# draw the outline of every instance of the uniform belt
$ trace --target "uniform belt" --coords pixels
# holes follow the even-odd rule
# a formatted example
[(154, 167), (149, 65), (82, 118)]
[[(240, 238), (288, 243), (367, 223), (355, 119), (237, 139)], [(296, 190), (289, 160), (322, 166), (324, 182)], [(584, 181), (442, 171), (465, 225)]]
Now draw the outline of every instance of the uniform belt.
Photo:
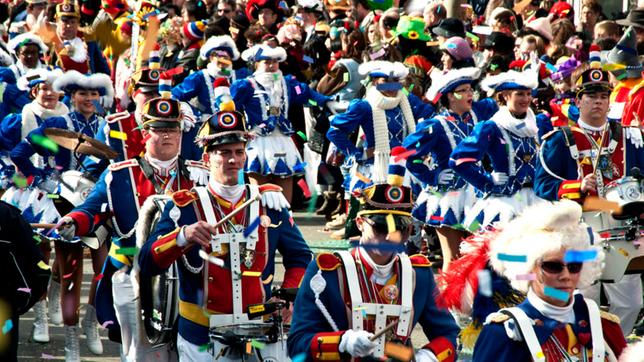
[(180, 300), (179, 303), (179, 312), (180, 316), (190, 321), (205, 327), (208, 328), (209, 326), (209, 318), (204, 308), (196, 304), (191, 303)]

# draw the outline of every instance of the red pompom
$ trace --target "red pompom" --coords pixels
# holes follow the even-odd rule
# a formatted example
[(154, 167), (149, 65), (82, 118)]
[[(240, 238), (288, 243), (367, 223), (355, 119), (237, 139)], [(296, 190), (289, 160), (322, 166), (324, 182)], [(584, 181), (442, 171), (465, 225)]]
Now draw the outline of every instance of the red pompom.
[(220, 87), (230, 87), (230, 85), (227, 79), (222, 77), (215, 79), (214, 83), (213, 84), (215, 88)]

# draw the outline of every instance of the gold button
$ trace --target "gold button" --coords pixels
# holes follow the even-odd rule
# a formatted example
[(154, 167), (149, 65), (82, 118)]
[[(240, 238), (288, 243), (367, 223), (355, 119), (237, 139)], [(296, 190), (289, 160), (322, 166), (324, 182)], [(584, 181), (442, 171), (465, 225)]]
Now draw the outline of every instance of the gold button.
[(579, 348), (576, 346), (574, 346), (571, 348), (571, 352), (576, 355), (577, 354), (579, 353)]
[(211, 282), (213, 281), (213, 277), (208, 277), (208, 281)]

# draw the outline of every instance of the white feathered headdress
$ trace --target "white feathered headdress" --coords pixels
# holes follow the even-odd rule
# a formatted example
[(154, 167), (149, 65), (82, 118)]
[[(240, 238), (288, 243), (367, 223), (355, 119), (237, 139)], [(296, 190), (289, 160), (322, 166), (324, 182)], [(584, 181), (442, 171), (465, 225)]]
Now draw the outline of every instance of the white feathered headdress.
[(243, 51), (241, 57), (244, 61), (248, 61), (257, 62), (263, 60), (269, 59), (274, 60), (281, 62), (285, 61), (287, 56), (285, 49), (281, 47), (277, 47), (273, 48), (267, 45), (260, 44), (262, 45), (255, 45), (252, 47)]
[(200, 57), (203, 59), (208, 59), (212, 51), (219, 50), (227, 52), (230, 56), (232, 60), (236, 60), (239, 58), (240, 54), (232, 37), (228, 35), (222, 35), (220, 36), (213, 36), (208, 39), (205, 44), (201, 46), (200, 51)]
[(7, 42), (7, 47), (13, 55), (17, 56), (17, 52), (18, 48), (25, 45), (32, 44), (38, 46), (40, 53), (45, 54), (48, 52), (48, 47), (44, 43), (39, 36), (33, 33), (24, 33), (14, 37)]
[(471, 83), (478, 79), (481, 73), (480, 69), (473, 67), (466, 67), (468, 68), (454, 69), (450, 70), (449, 72), (434, 79), (426, 94), (427, 99), (434, 102), (442, 95), (452, 91), (462, 84)]
[(530, 68), (522, 72), (518, 72), (514, 70), (509, 70), (509, 71), (485, 78), (481, 83), (481, 88), (488, 93), (488, 95), (505, 90), (518, 90), (522, 89), (527, 90), (531, 90), (538, 87), (538, 75), (537, 70)]
[(78, 89), (95, 90), (104, 98), (102, 104), (106, 107), (110, 107), (114, 97), (114, 89), (110, 78), (107, 74), (97, 73), (89, 75), (82, 74), (75, 70), (69, 70), (55, 80), (52, 87), (58, 92), (70, 93)]
[(63, 71), (58, 68), (51, 70), (47, 68), (40, 68), (36, 69), (30, 70), (17, 81), (17, 85), (20, 90), (27, 91), (38, 84), (43, 83), (52, 84), (59, 77), (63, 75)]
[(358, 69), (359, 74), (363, 76), (378, 77), (382, 77), (391, 78), (399, 80), (403, 80), (409, 74), (409, 70), (404, 64), (400, 62), (378, 61), (372, 61), (361, 64)]

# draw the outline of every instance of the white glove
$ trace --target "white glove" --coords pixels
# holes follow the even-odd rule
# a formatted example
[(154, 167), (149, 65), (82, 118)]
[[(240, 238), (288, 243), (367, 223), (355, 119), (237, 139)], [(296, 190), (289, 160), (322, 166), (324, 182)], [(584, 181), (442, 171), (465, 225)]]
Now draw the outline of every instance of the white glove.
[(368, 339), (374, 334), (364, 331), (347, 330), (342, 336), (339, 346), (339, 351), (342, 353), (347, 353), (354, 357), (365, 357), (371, 355), (375, 350), (376, 344)]
[(290, 205), (284, 196), (282, 192), (263, 192), (261, 200), (262, 206), (275, 210), (280, 211), (285, 208), (290, 208)]
[(58, 234), (66, 240), (71, 240), (75, 237), (76, 225), (74, 219), (68, 216), (64, 216), (59, 222), (59, 225), (57, 229)]
[(454, 170), (450, 169), (444, 169), (439, 173), (438, 178), (438, 184), (442, 185), (449, 184), (455, 177), (455, 175)]
[(642, 148), (644, 145), (644, 140), (642, 136), (642, 131), (638, 128), (640, 127), (624, 127), (624, 128), (626, 139), (630, 139), (631, 143), (636, 147), (634, 148)]
[(509, 178), (507, 174), (503, 172), (497, 172), (495, 171), (491, 173), (491, 175), (494, 185), (498, 186), (506, 184)]
[(421, 349), (415, 352), (415, 361), (418, 362), (439, 362), (439, 361), (433, 352), (427, 349)]

